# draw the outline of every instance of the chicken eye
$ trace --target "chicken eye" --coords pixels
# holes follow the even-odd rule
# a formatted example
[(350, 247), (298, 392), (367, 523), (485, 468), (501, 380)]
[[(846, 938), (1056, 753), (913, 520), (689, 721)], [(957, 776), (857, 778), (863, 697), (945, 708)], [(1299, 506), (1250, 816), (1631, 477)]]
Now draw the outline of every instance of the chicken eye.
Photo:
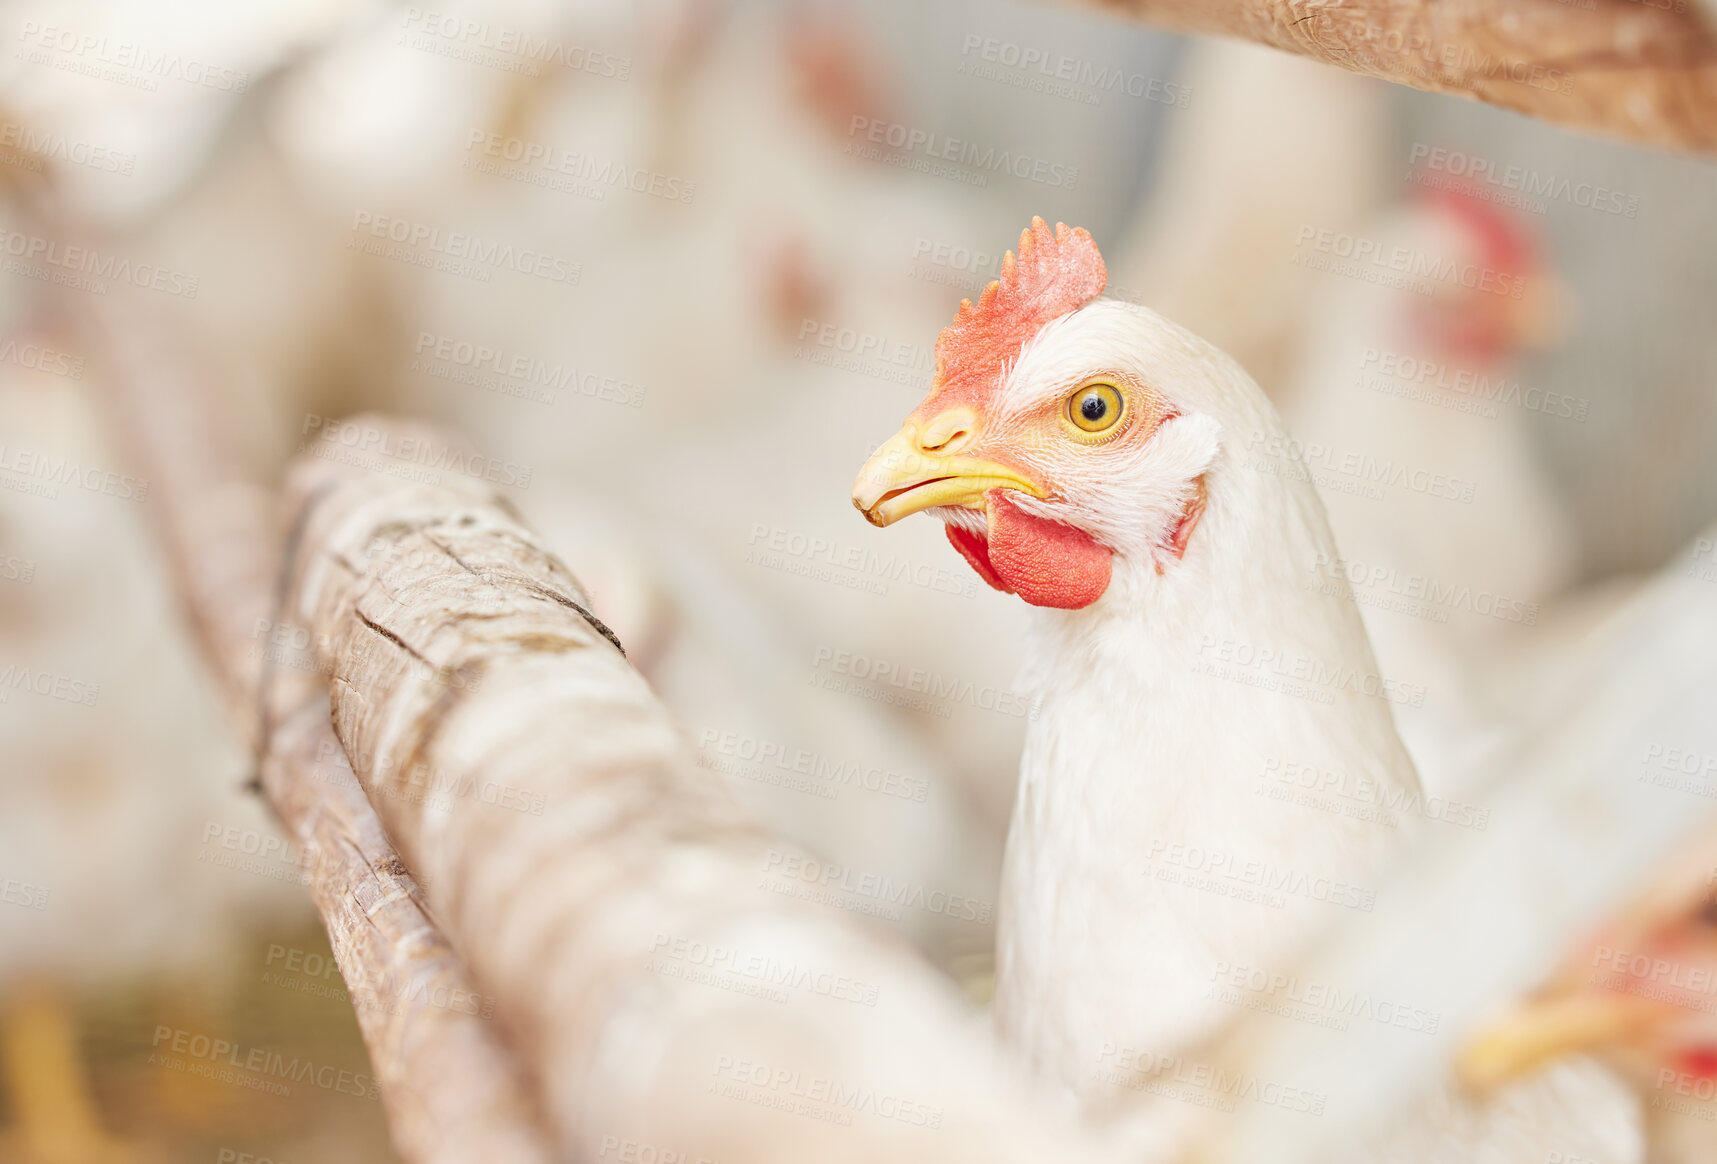
[(1067, 417), (1076, 428), (1085, 433), (1101, 433), (1113, 427), (1122, 416), (1123, 402), (1118, 390), (1110, 383), (1094, 382), (1083, 386), (1069, 397), (1067, 403)]

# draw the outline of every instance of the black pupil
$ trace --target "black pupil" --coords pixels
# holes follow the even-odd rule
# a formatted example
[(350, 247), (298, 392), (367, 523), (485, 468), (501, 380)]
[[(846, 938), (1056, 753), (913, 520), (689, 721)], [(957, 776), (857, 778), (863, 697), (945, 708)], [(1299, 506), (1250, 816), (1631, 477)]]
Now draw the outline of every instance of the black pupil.
[(1081, 414), (1087, 421), (1094, 422), (1101, 420), (1107, 414), (1108, 406), (1106, 401), (1099, 393), (1092, 393), (1083, 398), (1080, 407)]

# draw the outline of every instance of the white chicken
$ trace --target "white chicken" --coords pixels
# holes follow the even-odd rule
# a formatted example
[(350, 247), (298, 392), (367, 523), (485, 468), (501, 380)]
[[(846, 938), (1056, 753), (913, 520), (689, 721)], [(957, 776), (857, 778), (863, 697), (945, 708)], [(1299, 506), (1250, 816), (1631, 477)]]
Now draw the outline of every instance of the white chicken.
[(1113, 1093), (1117, 1063), (1161, 1055), (1209, 1036), (1232, 1013), (1206, 990), (1219, 964), (1279, 966), (1342, 907), (1370, 908), (1369, 874), (1388, 853), (1394, 832), (1334, 814), (1302, 819), (1258, 791), (1258, 777), (1285, 762), (1354, 774), (1410, 796), (1418, 787), (1355, 607), (1346, 595), (1303, 586), (1304, 570), (1335, 547), (1314, 487), (1267, 453), (1286, 437), (1263, 392), (1225, 355), (1153, 313), (1099, 298), (1106, 274), (1090, 235), (1035, 220), (1000, 279), (940, 337), (932, 393), (860, 472), (853, 501), (878, 526), (927, 509), (946, 522), (949, 539), (988, 582), (1039, 606), (1023, 688), (1042, 705), (1028, 736), (1004, 867), (998, 943), (997, 1023), (1043, 1077), (1088, 1100)]
[[(933, 391), (859, 474), (853, 502), (879, 527), (924, 510), (944, 519), (949, 540), (986, 581), (1039, 607), (1023, 687), (1041, 708), (1029, 731), (1004, 865), (998, 928), (997, 1025), (1039, 1076), (1099, 1116), (1112, 1115), (1143, 1157), (1165, 1159), (1181, 1148), (1216, 1093), (1143, 1112), (1138, 1098), (1212, 1086), (1180, 1077), (1181, 1055), (1218, 1035), (1235, 1012), (1211, 984), (1232, 967), (1289, 967), (1343, 910), (1374, 910), (1377, 879), (1404, 831), (1336, 812), (1300, 812), (1262, 793), (1266, 774), (1290, 764), (1369, 783), (1385, 796), (1417, 798), (1419, 782), (1390, 714), (1399, 690), (1380, 676), (1347, 586), (1306, 586), (1304, 570), (1337, 554), (1312, 478), (1295, 470), (1282, 424), (1258, 387), (1225, 355), (1153, 313), (1099, 298), (1106, 274), (1090, 235), (1036, 221), (975, 307), (968, 301), (939, 341)], [(1628, 1160), (1638, 1145), (1636, 1108), (1618, 1081), (1593, 1064), (1555, 1064), (1483, 1105), (1445, 1094), (1428, 1099), (1423, 1123), (1382, 1158), (1432, 1161), (1455, 1149), (1508, 1161), (1573, 1111), (1601, 1112), (1592, 1138), (1607, 1160)]]
[[(1573, 530), (1533, 450), (1530, 407), (1571, 416), (1581, 402), (1520, 380), (1516, 357), (1548, 335), (1558, 293), (1536, 240), (1516, 217), (1466, 194), (1429, 191), (1354, 235), (1307, 230), (1302, 259), (1331, 260), (1332, 272), (1314, 310), (1306, 358), (1285, 406), (1304, 471), (1318, 482), (1344, 557), (1318, 563), (1318, 585), (1340, 574), (1352, 585), (1384, 673), (1415, 690), (1398, 715), (1400, 729), (1431, 795), (1455, 793), (1498, 725), (1497, 707), (1509, 704), (1486, 678), (1508, 631), (1535, 629), (1541, 606), (1572, 575)], [(1381, 265), (1365, 260), (1337, 263), (1335, 252), (1369, 245), (1373, 254), (1406, 257), (1416, 275), (1399, 287), (1377, 285)]]

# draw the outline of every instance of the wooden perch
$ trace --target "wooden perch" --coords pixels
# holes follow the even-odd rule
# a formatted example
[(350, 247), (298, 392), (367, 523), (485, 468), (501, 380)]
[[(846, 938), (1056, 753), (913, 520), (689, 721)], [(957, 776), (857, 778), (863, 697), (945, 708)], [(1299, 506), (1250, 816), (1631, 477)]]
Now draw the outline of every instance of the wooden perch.
[(1178, 31), (1239, 37), (1367, 75), (1429, 91), (1458, 94), (1557, 123), (1648, 144), (1702, 151), (1717, 149), (1717, 38), (1702, 20), (1699, 0), (1653, 3), (1622, 0), (1514, 0), (1500, 4), (1479, 0), (1214, 0), (1094, 0), (1101, 6)]
[(581, 588), (449, 441), (424, 427), (362, 417), (339, 425), (295, 464), (288, 481), (288, 515), (303, 532), (291, 567), (289, 617), (307, 627), (332, 677), (333, 721), (364, 787), (397, 845), (540, 1085), (544, 1109), (566, 1146), (582, 1158), (701, 1159), (729, 1164), (818, 1161), (1074, 1161), (1093, 1157), (1074, 1129), (1046, 1118), (997, 1065), (996, 1049), (944, 979), (859, 916), (893, 890), (807, 859), (753, 825), (717, 778), (699, 768), (663, 708), (594, 615)]
[(274, 506), (236, 471), (206, 421), (207, 394), (213, 391), (134, 304), (99, 298), (78, 313), (110, 367), (118, 411), (153, 487), (152, 500), (181, 594), (236, 725), (256, 751), (260, 781), (269, 804), (303, 854), (313, 900), (322, 915), (376, 1073), (396, 1150), (410, 1164), (488, 1162), (542, 1164), (559, 1158), (539, 1128), (526, 1087), (480, 995), (470, 986), (463, 965), (425, 912), (420, 894), (358, 786), (328, 722), (326, 684), (316, 671), (266, 667), (262, 662), (275, 616)]
[(261, 771), (264, 789), (312, 866), (311, 897), (324, 918), (381, 1086), (396, 1149), (406, 1161), (498, 1161), (531, 1164), (559, 1159), (538, 1127), (530, 1094), (492, 1025), (493, 1001), (473, 989), (462, 963), (426, 913), (416, 884), (393, 850), (362, 793), (329, 724), (324, 693), (304, 700), (293, 713), (275, 719)]

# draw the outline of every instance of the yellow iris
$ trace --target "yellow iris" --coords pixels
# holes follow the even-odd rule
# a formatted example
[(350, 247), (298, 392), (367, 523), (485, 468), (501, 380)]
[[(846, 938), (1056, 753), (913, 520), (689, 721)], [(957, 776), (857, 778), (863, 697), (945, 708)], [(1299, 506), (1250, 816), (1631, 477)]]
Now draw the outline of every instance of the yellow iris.
[(1107, 382), (1095, 381), (1082, 386), (1067, 398), (1066, 417), (1075, 428), (1086, 434), (1100, 434), (1113, 428), (1121, 418), (1124, 406), (1122, 397), (1115, 386)]

